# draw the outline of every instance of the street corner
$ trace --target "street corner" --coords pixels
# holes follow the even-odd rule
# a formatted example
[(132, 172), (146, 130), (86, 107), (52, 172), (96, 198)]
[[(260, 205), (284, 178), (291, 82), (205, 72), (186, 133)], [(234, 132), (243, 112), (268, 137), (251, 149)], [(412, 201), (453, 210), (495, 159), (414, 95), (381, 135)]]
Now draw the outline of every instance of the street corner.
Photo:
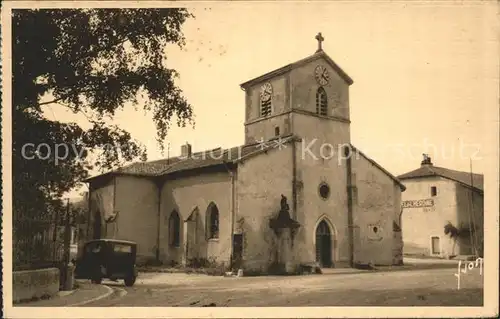
[(76, 288), (70, 291), (59, 291), (56, 295), (51, 298), (47, 299), (32, 301), (15, 305), (17, 307), (73, 307), (82, 306), (111, 296), (115, 292), (112, 288), (106, 285), (94, 284), (84, 281), (77, 281)]
[(218, 281), (222, 280), (225, 277), (221, 276), (212, 276), (204, 274), (198, 273), (175, 273), (153, 272), (146, 273), (139, 273), (137, 280), (136, 285), (142, 285), (147, 286), (151, 285), (158, 286), (190, 286), (198, 284), (203, 283)]
[(115, 291), (109, 285), (103, 284), (93, 284), (89, 282), (83, 280), (78, 282), (78, 289), (72, 294), (73, 298), (72, 298), (66, 302), (66, 306), (71, 306), (73, 307), (82, 306), (111, 296)]

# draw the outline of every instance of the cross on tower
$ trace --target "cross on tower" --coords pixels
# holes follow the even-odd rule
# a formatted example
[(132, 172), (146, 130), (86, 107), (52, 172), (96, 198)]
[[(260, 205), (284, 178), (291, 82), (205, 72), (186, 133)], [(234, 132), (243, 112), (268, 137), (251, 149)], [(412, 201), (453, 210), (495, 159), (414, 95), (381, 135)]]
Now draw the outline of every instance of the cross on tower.
[(318, 42), (318, 48), (316, 52), (318, 52), (322, 51), (322, 43), (324, 40), (323, 36), (322, 35), (320, 31), (316, 36), (315, 38)]

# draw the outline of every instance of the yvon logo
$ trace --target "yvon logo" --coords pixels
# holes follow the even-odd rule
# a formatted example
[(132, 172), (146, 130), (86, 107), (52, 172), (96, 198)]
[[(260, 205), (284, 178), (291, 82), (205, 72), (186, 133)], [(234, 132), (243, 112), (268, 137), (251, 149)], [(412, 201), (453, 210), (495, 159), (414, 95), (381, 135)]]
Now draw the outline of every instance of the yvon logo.
[(457, 288), (459, 291), (460, 287), (460, 279), (461, 273), (462, 273), (466, 274), (467, 272), (477, 268), (479, 268), (480, 275), (482, 275), (483, 265), (483, 258), (477, 258), (475, 261), (465, 262), (463, 267), (461, 270), (462, 262), (461, 260), (459, 261), (456, 274), (453, 275), (457, 277)]

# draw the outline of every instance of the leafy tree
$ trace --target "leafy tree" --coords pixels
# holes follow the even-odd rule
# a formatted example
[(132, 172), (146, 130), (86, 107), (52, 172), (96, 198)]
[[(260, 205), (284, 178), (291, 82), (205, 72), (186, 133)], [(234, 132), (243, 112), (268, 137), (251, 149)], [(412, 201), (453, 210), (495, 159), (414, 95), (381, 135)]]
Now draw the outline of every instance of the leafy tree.
[[(165, 9), (88, 9), (12, 10), (13, 35), (12, 50), (13, 77), (12, 81), (13, 157), (13, 197), (14, 211), (35, 215), (61, 205), (60, 197), (87, 177), (90, 169), (108, 170), (125, 161), (146, 158), (144, 146), (134, 140), (130, 134), (121, 128), (105, 123), (128, 103), (151, 113), (157, 132), (156, 138), (160, 146), (167, 134), (171, 122), (176, 119), (179, 126), (193, 123), (192, 108), (174, 82), (179, 73), (166, 66), (167, 57), (164, 50), (167, 45), (172, 44), (183, 48), (185, 41), (181, 28), (185, 21), (193, 16), (184, 9), (169, 8)], [(43, 116), (49, 107), (57, 103), (75, 113), (85, 114), (90, 126), (85, 128), (75, 123), (62, 123)], [(65, 159), (57, 161), (54, 157), (57, 144), (66, 145), (70, 148)], [(59, 151), (66, 155), (65, 149), (61, 146)], [(48, 146), (37, 148), (41, 143)], [(94, 151), (105, 148), (101, 153)]]
[(452, 255), (455, 255), (455, 249), (456, 243), (459, 237), (459, 229), (456, 227), (450, 222), (448, 222), (444, 227), (444, 234), (447, 235), (453, 240)]
[(461, 239), (465, 239), (466, 241), (470, 235), (470, 229), (466, 227), (461, 226), (459, 227), (454, 226), (449, 220), (446, 225), (445, 223), (444, 230), (444, 234), (447, 235), (453, 240), (452, 255), (455, 255), (455, 251), (456, 243)]

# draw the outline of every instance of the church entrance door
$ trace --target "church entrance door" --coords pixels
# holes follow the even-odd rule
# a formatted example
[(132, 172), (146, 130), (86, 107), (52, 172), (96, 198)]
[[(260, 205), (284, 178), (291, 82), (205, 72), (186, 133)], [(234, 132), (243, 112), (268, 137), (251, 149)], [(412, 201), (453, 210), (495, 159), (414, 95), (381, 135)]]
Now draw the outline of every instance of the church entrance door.
[(332, 241), (330, 229), (328, 225), (324, 219), (318, 225), (316, 229), (316, 261), (319, 262), (321, 267), (332, 267)]

